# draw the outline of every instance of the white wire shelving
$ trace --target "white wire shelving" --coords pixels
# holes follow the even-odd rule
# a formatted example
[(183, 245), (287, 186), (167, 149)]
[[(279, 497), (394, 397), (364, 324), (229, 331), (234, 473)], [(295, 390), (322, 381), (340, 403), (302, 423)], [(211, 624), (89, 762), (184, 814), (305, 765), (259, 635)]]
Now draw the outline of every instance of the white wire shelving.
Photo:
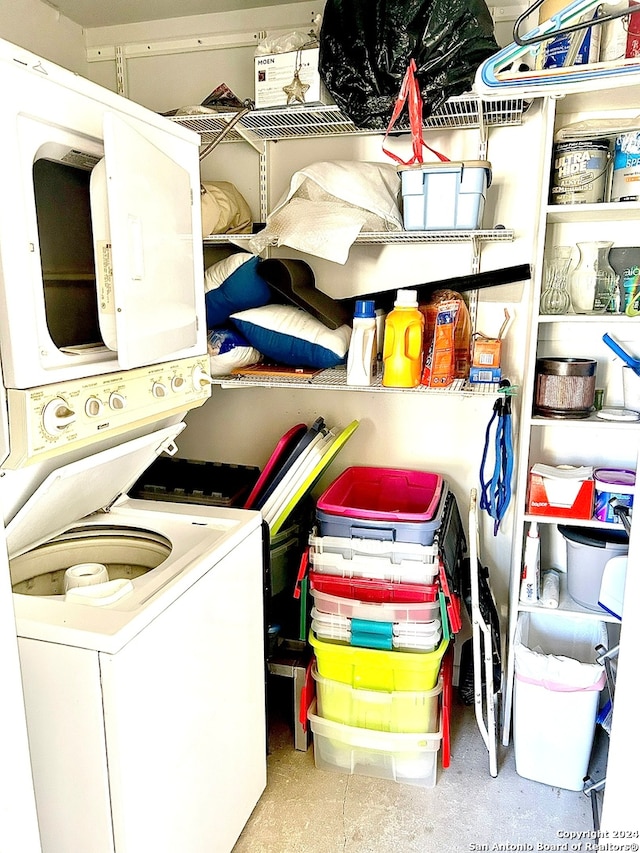
[[(332, 136), (381, 134), (381, 129), (360, 129), (334, 105), (322, 106), (295, 105), (278, 109), (250, 110), (237, 121), (234, 126), (224, 137), (223, 142), (252, 142)], [(528, 106), (527, 102), (517, 98), (486, 101), (471, 94), (453, 97), (424, 121), (425, 129), (460, 129), (519, 125)], [(236, 116), (235, 112), (203, 113), (169, 116), (172, 120), (198, 133), (203, 145), (208, 145), (219, 135)]]

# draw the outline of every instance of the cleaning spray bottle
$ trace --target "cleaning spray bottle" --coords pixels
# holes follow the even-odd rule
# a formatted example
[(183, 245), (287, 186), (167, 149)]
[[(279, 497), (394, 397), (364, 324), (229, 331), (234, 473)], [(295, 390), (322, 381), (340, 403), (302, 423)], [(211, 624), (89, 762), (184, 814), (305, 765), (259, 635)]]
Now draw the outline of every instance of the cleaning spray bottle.
[(419, 386), (422, 372), (424, 316), (418, 307), (417, 290), (398, 290), (393, 310), (387, 316), (385, 327), (383, 351), (383, 374), (382, 385), (392, 387), (414, 387)]
[(524, 603), (536, 603), (540, 595), (540, 587), (539, 548), (540, 544), (538, 528), (538, 523), (534, 521), (530, 523), (525, 544), (523, 567), (521, 576), (520, 601)]

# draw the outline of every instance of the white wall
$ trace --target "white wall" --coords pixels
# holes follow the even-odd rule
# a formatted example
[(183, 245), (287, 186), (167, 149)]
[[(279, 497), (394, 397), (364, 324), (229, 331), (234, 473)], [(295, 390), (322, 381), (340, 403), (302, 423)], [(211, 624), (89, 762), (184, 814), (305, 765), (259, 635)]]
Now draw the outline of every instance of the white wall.
[(0, 37), (16, 44), (55, 63), (84, 76), (88, 76), (88, 68), (82, 28), (57, 12), (53, 7), (36, 0), (2, 0), (0, 7)]
[[(448, 399), (339, 392), (231, 391), (216, 389), (210, 403), (187, 417), (188, 428), (180, 440), (179, 455), (193, 458), (263, 465), (280, 434), (297, 420), (312, 421), (318, 413), (343, 425), (356, 416), (364, 423), (331, 468), (334, 477), (346, 464), (403, 465), (438, 471), (450, 478), (464, 516), (470, 488), (477, 486), (484, 435), (495, 397), (472, 401), (459, 397)], [(157, 111), (199, 104), (216, 85), (226, 82), (240, 98), (253, 97), (253, 34), (308, 27), (322, 3), (304, 3), (239, 13), (210, 15), (87, 31), (86, 38), (92, 55), (109, 56), (114, 45), (122, 45), (126, 57), (128, 96)], [(531, 262), (539, 180), (539, 115), (533, 106), (522, 128), (501, 128), (491, 132), (488, 155), (493, 164), (493, 183), (487, 195), (485, 227), (501, 224), (516, 231), (514, 242), (483, 246), (482, 270)], [(438, 246), (353, 247), (350, 261), (345, 267), (305, 257), (314, 270), (318, 288), (336, 297), (407, 286), (419, 281), (471, 272), (471, 246), (462, 244), (453, 248)], [(391, 163), (381, 149), (381, 136), (283, 142), (269, 146), (269, 195), (272, 206), (286, 190), (293, 171), (321, 159), (365, 159)], [(528, 287), (523, 283), (482, 291), (477, 327), (487, 334), (496, 334), (504, 318), (505, 304), (516, 318), (504, 346), (505, 373), (514, 385), (521, 382), (525, 349)], [(233, 181), (247, 199), (255, 220), (259, 219), (259, 163), (257, 153), (246, 144), (222, 144), (201, 163), (205, 179)], [(495, 538), (491, 523), (483, 517), (483, 557), (494, 570), (496, 594), (502, 604), (506, 603), (510, 567), (511, 513)], [(477, 159), (479, 135), (477, 130), (460, 132), (435, 132), (427, 134), (427, 142), (453, 159)], [(192, 49), (191, 38), (217, 36), (219, 42), (244, 32), (251, 44), (228, 49)], [(93, 79), (113, 87), (114, 61), (110, 59), (89, 64)], [(266, 413), (258, 424), (246, 414), (255, 410)], [(389, 146), (400, 153), (407, 143), (395, 139)], [(190, 46), (188, 50), (171, 53), (178, 44)], [(276, 254), (295, 257), (294, 251), (280, 250)]]

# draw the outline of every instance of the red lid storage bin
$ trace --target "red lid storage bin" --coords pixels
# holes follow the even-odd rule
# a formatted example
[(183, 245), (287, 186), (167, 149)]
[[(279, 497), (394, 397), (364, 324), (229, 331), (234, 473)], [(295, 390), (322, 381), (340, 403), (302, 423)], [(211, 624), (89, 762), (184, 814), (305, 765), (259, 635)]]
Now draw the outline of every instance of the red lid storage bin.
[(309, 575), (310, 589), (337, 596), (366, 602), (389, 603), (433, 602), (437, 599), (440, 588), (438, 584), (420, 584), (396, 582), (374, 579), (344, 577), (322, 574), (310, 570)]

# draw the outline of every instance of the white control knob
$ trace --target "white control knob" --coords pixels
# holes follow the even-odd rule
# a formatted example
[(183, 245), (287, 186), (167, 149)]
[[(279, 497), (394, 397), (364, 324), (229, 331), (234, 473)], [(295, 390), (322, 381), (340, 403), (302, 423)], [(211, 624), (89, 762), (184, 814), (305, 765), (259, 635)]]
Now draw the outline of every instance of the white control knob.
[(213, 385), (213, 380), (206, 370), (200, 365), (196, 365), (193, 372), (193, 386), (196, 391), (201, 391), (208, 385)]
[(181, 391), (185, 383), (184, 377), (180, 376), (174, 376), (171, 381), (171, 390), (176, 393)]
[(43, 426), (46, 433), (53, 436), (58, 436), (63, 431), (76, 421), (76, 413), (71, 410), (64, 399), (60, 397), (56, 397), (48, 402), (45, 406), (43, 411), (42, 418)]
[(123, 410), (126, 406), (126, 398), (121, 394), (115, 392), (110, 395), (109, 400), (109, 405), (112, 410)]
[(165, 385), (158, 382), (154, 382), (152, 386), (152, 395), (156, 398), (164, 398), (167, 394), (167, 389)]
[(103, 408), (103, 404), (98, 398), (94, 397), (89, 397), (85, 403), (85, 412), (88, 417), (98, 417), (101, 413)]

